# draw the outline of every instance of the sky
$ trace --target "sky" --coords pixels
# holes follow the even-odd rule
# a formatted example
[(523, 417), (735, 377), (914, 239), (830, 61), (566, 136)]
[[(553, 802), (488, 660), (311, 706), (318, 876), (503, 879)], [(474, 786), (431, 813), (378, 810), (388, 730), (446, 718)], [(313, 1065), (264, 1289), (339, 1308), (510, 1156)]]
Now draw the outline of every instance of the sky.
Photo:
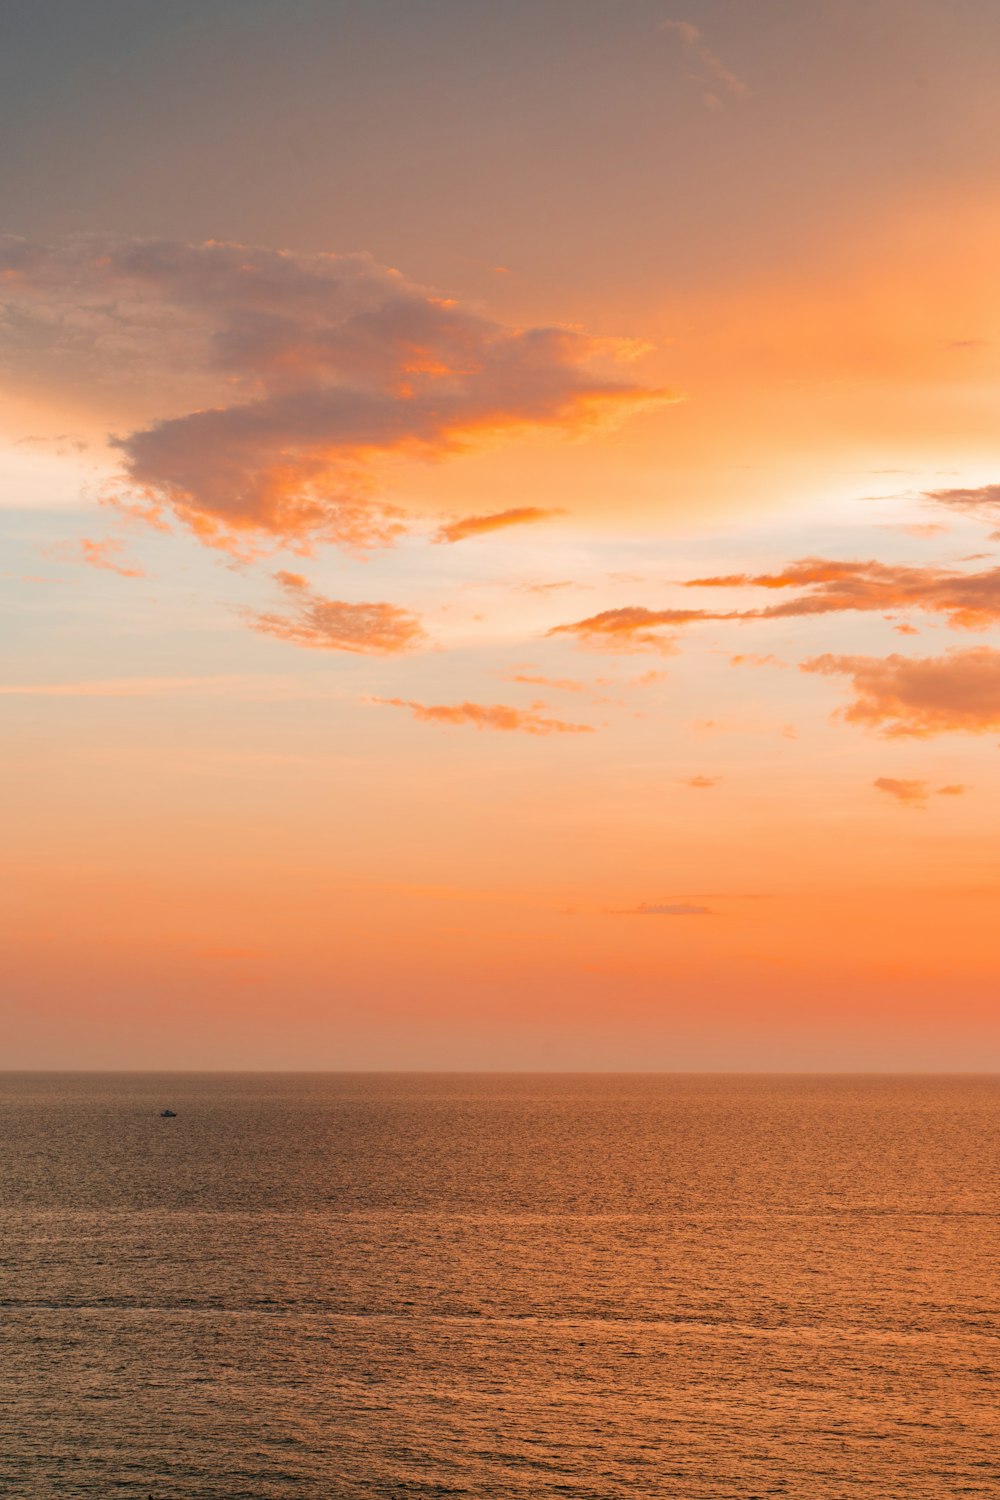
[(0, 22), (0, 479), (4, 872), (0, 1068), (978, 1071), (1000, 1069), (997, 935), (1000, 912), (1000, 197), (1000, 7), (990, 0), (315, 0), (6, 0)]

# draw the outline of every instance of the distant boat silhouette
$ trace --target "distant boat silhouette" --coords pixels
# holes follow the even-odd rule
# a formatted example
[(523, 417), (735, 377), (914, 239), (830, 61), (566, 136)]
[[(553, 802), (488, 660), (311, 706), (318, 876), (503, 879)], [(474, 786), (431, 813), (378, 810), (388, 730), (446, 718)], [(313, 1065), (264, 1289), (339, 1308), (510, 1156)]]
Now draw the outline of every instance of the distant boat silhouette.
[(160, 1118), (176, 1118), (176, 1112), (168, 1108), (161, 1111)]

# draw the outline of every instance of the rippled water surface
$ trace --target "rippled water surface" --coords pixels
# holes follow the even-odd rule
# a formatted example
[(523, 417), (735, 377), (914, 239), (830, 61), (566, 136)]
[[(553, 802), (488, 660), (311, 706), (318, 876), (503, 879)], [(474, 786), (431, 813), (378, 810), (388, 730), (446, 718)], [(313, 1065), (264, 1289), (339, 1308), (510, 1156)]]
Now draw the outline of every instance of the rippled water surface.
[(784, 1496), (807, 1500), (1000, 1494), (1000, 1081), (992, 1079), (146, 1075), (8, 1075), (0, 1080), (0, 1492), (6, 1497), (220, 1497), (647, 1497), (651, 1500)]

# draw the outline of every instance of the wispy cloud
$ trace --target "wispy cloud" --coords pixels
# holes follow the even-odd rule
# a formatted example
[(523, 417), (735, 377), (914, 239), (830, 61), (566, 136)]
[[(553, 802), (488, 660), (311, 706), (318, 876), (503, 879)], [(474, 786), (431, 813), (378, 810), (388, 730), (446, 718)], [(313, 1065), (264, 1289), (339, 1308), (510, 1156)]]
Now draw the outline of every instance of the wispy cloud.
[(533, 705), (529, 710), (506, 705), (485, 705), (472, 702), (444, 705), (427, 705), (409, 700), (376, 697), (370, 700), (374, 703), (408, 709), (419, 721), (452, 725), (470, 725), (476, 728), (508, 732), (522, 732), (535, 735), (594, 733), (592, 725), (568, 722), (542, 715), (538, 710), (545, 705)]
[(928, 786), (926, 781), (888, 777), (878, 777), (871, 783), (878, 790), (888, 795), (904, 805), (917, 806), (925, 806), (928, 795)]
[(583, 692), (588, 690), (587, 684), (573, 679), (556, 679), (545, 676), (525, 673), (517, 673), (511, 675), (507, 680), (516, 683), (529, 685), (542, 686), (562, 691)]
[(141, 568), (127, 566), (122, 560), (124, 552), (124, 543), (120, 539), (110, 538), (98, 540), (82, 538), (79, 545), (83, 561), (93, 567), (113, 572), (125, 578), (139, 578), (145, 576)]
[(660, 29), (679, 38), (686, 52), (697, 65), (701, 72), (691, 74), (696, 81), (705, 86), (702, 101), (711, 108), (721, 108), (724, 95), (734, 98), (746, 98), (750, 91), (746, 83), (734, 74), (716, 55), (708, 46), (704, 34), (698, 26), (686, 20), (666, 20), (660, 23)]
[(687, 903), (643, 903), (631, 909), (612, 911), (613, 915), (666, 917), (680, 917), (714, 915), (712, 909), (705, 906)]
[(111, 572), (125, 578), (141, 578), (146, 576), (141, 568), (129, 565), (125, 556), (125, 543), (119, 538), (94, 539), (79, 538), (72, 541), (59, 542), (42, 549), (45, 555), (57, 559), (83, 563), (99, 570)]
[(365, 654), (393, 654), (411, 650), (426, 639), (420, 620), (409, 611), (385, 602), (355, 603), (331, 599), (314, 592), (302, 575), (281, 570), (274, 577), (295, 606), (291, 615), (249, 611), (247, 618), (253, 628), (300, 646)]
[(759, 667), (770, 666), (787, 667), (788, 664), (771, 653), (764, 654), (750, 653), (739, 653), (730, 656), (730, 664), (736, 666), (744, 666)]
[(991, 483), (977, 487), (960, 487), (936, 489), (925, 492), (926, 498), (956, 510), (982, 515), (984, 519), (994, 522), (1000, 520), (1000, 483)]
[(967, 789), (964, 784), (950, 784), (931, 790), (927, 782), (922, 780), (901, 779), (889, 777), (879, 777), (872, 783), (876, 789), (889, 795), (902, 804), (921, 807), (926, 805), (930, 795), (952, 797), (964, 795)]
[(442, 526), (433, 539), (439, 543), (452, 543), (516, 526), (540, 522), (563, 513), (559, 510), (534, 507), (518, 507), (491, 514), (473, 516), (455, 520)]
[(708, 776), (699, 774), (683, 779), (682, 784), (695, 789), (709, 789), (718, 785), (722, 779), (718, 776)]
[(849, 722), (872, 728), (887, 737), (928, 737), (947, 732), (984, 733), (1000, 729), (1000, 651), (983, 647), (936, 657), (912, 658), (894, 654), (884, 658), (825, 654), (802, 663), (802, 671), (850, 678), (856, 697), (842, 715)]
[(587, 585), (580, 585), (568, 580), (554, 581), (520, 585), (518, 592), (543, 594), (570, 588), (590, 587)]
[(910, 536), (918, 540), (929, 539), (948, 533), (950, 528), (942, 523), (928, 522), (930, 523), (887, 523), (881, 529)]

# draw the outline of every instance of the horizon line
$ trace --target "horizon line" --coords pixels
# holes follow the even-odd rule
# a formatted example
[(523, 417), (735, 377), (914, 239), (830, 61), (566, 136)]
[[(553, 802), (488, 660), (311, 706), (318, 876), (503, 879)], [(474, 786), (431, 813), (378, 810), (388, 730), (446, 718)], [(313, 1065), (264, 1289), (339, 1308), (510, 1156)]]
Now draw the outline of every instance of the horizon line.
[(641, 1077), (649, 1078), (718, 1077), (852, 1078), (857, 1077), (894, 1078), (1000, 1078), (1000, 1069), (875, 1069), (871, 1068), (805, 1069), (780, 1068), (728, 1069), (546, 1069), (540, 1068), (500, 1069), (478, 1068), (217, 1068), (177, 1067), (155, 1068), (92, 1067), (88, 1068), (49, 1067), (0, 1068), (0, 1078), (27, 1076), (164, 1076), (257, 1076), (354, 1077)]

